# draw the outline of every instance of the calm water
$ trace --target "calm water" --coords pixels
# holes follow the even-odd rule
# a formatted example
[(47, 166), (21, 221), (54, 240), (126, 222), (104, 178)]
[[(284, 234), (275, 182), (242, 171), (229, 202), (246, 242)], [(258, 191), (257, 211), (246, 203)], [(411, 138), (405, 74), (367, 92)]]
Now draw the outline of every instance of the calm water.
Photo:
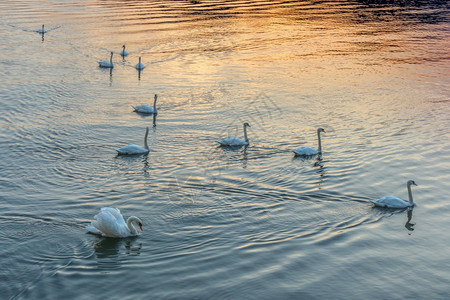
[[(111, 1), (51, 1), (15, 0), (0, 2), (0, 294), (6, 299), (79, 299), (107, 297), (115, 299), (165, 299), (184, 298), (207, 299), (365, 299), (446, 298), (450, 292), (449, 201), (450, 182), (449, 15), (448, 1), (413, 1), (408, 5), (382, 4), (383, 1)], [(108, 239), (86, 234), (85, 227), (102, 206), (119, 207), (125, 216), (136, 215), (144, 221), (144, 233), (135, 239)], [(406, 180), (413, 179), (420, 185), (412, 190), (417, 205), (412, 212), (372, 208), (369, 200), (392, 194), (406, 199)], [(142, 145), (146, 125), (151, 127), (149, 156), (117, 157), (113, 148), (132, 143)], [(249, 122), (250, 147), (236, 150), (218, 148), (216, 141), (229, 135), (242, 136), (242, 122)], [(294, 158), (292, 151), (302, 145), (316, 146), (317, 127), (324, 127), (322, 160)], [(151, 103), (156, 92), (159, 96), (157, 119), (133, 113), (131, 105)], [(109, 59), (109, 51), (115, 52), (113, 71), (99, 69), (96, 61)], [(140, 55), (146, 67), (139, 75), (134, 67)], [(124, 43), (130, 55), (124, 60), (118, 55)], [(43, 36), (36, 32), (44, 23), (49, 31)]]

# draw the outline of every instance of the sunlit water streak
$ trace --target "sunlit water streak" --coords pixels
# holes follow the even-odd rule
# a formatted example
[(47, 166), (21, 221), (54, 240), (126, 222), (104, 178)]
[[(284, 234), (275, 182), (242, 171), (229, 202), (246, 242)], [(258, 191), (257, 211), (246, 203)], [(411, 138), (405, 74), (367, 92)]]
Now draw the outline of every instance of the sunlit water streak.
[[(264, 298), (269, 299), (292, 298), (445, 298), (448, 292), (450, 254), (447, 248), (449, 172), (448, 4), (444, 1), (415, 1), (406, 5), (386, 4), (379, 1), (90, 1), (22, 1), (0, 2), (0, 100), (0, 200), (0, 295), (9, 299), (112, 297), (117, 298)], [(104, 239), (86, 234), (84, 228), (102, 206), (119, 207), (125, 216), (138, 215), (144, 222), (144, 234), (134, 239)], [(406, 199), (406, 180), (413, 179), (420, 185), (412, 190), (418, 206), (412, 211), (373, 209), (369, 200), (392, 194)], [(148, 156), (118, 157), (113, 149), (130, 143), (142, 145), (146, 125), (151, 127), (149, 138), (150, 152)], [(292, 151), (302, 145), (317, 146), (316, 128), (324, 127), (322, 158), (294, 158)], [(242, 136), (242, 124), (249, 121), (249, 148), (225, 149), (218, 146), (217, 141), (227, 136)], [(158, 94), (158, 117), (135, 114), (130, 105), (152, 104), (153, 94)], [(110, 51), (114, 51), (114, 70), (98, 69), (97, 61), (108, 59)], [(139, 75), (134, 67), (140, 55), (146, 67)], [(124, 59), (118, 55), (125, 43), (130, 54)], [(44, 24), (47, 31), (43, 36), (35, 32)]]

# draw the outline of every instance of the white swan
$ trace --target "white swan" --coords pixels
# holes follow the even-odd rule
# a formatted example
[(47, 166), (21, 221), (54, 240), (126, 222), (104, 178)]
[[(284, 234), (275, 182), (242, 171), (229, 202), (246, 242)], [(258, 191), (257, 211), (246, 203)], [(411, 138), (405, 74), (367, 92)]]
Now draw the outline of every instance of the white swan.
[(147, 141), (149, 131), (149, 127), (147, 127), (146, 130), (144, 141), (144, 147), (132, 144), (122, 147), (118, 149), (114, 149), (118, 152), (119, 155), (130, 155), (145, 154), (149, 153), (149, 149)]
[(128, 55), (128, 53), (125, 49), (125, 45), (123, 45), (123, 48), (121, 52), (120, 53), (121, 57), (122, 55), (123, 57)]
[(104, 68), (113, 68), (114, 66), (112, 61), (113, 53), (114, 52), (111, 52), (110, 59), (110, 61), (102, 61), (98, 62), (99, 66), (99, 67)]
[(136, 69), (139, 70), (143, 70), (144, 68), (143, 62), (142, 64), (141, 61), (141, 57), (139, 57), (139, 62), (140, 63), (136, 64)]
[(145, 105), (132, 106), (135, 111), (135, 112), (149, 114), (157, 114), (156, 104), (157, 98), (157, 94), (155, 94), (154, 99), (153, 107), (149, 105)]
[(413, 185), (417, 186), (417, 185), (413, 180), (409, 180), (407, 183), (407, 187), (409, 199), (409, 201), (406, 201), (397, 197), (393, 196), (386, 196), (381, 198), (377, 200), (369, 200), (376, 206), (390, 208), (403, 208), (415, 206), (414, 205), (411, 189), (411, 185)]
[(142, 222), (139, 218), (134, 216), (130, 216), (125, 223), (124, 219), (119, 209), (115, 208), (103, 207), (100, 212), (94, 218), (90, 225), (86, 226), (86, 230), (90, 233), (96, 234), (108, 237), (112, 237), (121, 238), (135, 236), (139, 235), (139, 232), (133, 224), (137, 224), (140, 230), (143, 231), (142, 226)]
[(313, 148), (311, 147), (303, 146), (293, 151), (296, 157), (297, 156), (311, 156), (319, 154), (321, 154), (322, 150), (321, 142), (321, 138), (320, 133), (323, 132), (325, 133), (325, 130), (321, 128), (319, 128), (317, 129), (318, 141), (318, 149)]
[(41, 34), (47, 33), (46, 32), (44, 28), (44, 24), (43, 23), (41, 30), (40, 28), (37, 32)]
[(217, 142), (222, 146), (226, 146), (235, 147), (240, 146), (249, 145), (249, 140), (247, 134), (247, 127), (251, 127), (248, 123), (244, 123), (243, 125), (244, 135), (244, 140), (234, 137), (229, 137)]

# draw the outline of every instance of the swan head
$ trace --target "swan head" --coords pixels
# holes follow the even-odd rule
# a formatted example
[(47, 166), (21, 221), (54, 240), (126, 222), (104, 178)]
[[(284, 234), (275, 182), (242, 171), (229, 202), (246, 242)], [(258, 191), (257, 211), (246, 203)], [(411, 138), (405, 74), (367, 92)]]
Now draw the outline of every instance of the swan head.
[(132, 216), (128, 218), (127, 222), (128, 224), (135, 223), (136, 223), (141, 231), (143, 231), (142, 222), (138, 217)]
[(417, 185), (414, 180), (409, 180), (407, 183), (408, 186), (414, 185), (417, 186)]
[(122, 49), (125, 49), (125, 45), (121, 46), (124, 48)]
[(242, 125), (244, 125), (244, 127), (252, 127), (249, 125), (250, 124), (246, 122)]
[(318, 128), (317, 132), (318, 131), (319, 134), (321, 132), (326, 133), (324, 129), (322, 128)]

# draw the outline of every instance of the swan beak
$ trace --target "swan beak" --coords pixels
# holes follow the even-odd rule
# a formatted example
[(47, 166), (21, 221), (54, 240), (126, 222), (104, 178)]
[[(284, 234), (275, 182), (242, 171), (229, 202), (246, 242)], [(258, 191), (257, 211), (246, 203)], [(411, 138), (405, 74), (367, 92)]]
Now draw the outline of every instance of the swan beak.
[(142, 224), (143, 223), (140, 223), (138, 224), (141, 231), (143, 231)]

